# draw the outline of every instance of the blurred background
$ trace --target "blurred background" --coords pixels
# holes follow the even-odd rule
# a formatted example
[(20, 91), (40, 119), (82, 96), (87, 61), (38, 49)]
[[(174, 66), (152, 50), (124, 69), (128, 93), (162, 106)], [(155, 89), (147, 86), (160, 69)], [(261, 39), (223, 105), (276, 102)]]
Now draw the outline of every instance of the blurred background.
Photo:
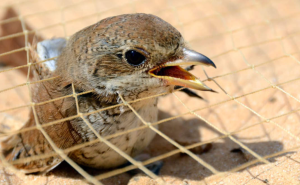
[[(299, 151), (300, 119), (299, 111), (300, 105), (300, 50), (300, 1), (296, 0), (184, 0), (127, 0), (51, 0), (1, 0), (0, 7), (0, 132), (8, 132), (16, 130), (27, 120), (30, 107), (28, 85), (32, 82), (26, 65), (29, 60), (28, 47), (35, 35), (40, 40), (62, 37), (67, 38), (81, 29), (107, 17), (122, 14), (141, 12), (157, 15), (174, 26), (181, 32), (189, 47), (212, 58), (218, 69), (197, 67), (191, 72), (219, 93), (196, 92), (208, 101), (204, 101), (187, 96), (181, 92), (175, 92), (161, 97), (159, 101), (160, 114), (159, 119), (159, 129), (171, 139), (191, 148), (202, 147), (202, 151), (190, 150), (206, 163), (200, 163), (188, 155), (180, 154), (180, 150), (163, 138), (157, 135), (146, 151), (155, 159), (160, 158), (164, 164), (158, 177), (171, 184), (299, 184), (300, 176), (300, 155)], [(10, 184), (87, 184), (86, 180), (65, 162), (46, 176), (27, 175), (9, 168), (3, 161), (0, 165), (0, 182)], [(128, 173), (114, 174), (104, 171), (85, 169), (90, 174), (97, 177), (104, 184), (155, 184), (158, 182), (145, 175), (133, 176)], [(216, 169), (219, 173), (210, 170), (206, 164)]]

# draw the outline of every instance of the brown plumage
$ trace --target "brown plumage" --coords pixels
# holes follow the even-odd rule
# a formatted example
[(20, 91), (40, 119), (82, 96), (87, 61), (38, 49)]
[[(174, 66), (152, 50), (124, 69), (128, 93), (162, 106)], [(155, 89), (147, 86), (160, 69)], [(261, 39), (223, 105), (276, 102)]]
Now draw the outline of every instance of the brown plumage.
[[(76, 33), (71, 37), (55, 62), (55, 67), (51, 68), (47, 62), (33, 66), (35, 78), (40, 80), (52, 77), (58, 77), (53, 80), (43, 82), (34, 85), (32, 98), (35, 103), (42, 102), (72, 94), (72, 84), (74, 85), (76, 93), (93, 90), (94, 92), (78, 96), (79, 106), (79, 112), (86, 113), (121, 103), (119, 93), (128, 101), (133, 100), (173, 90), (175, 84), (201, 90), (213, 91), (192, 75), (178, 66), (181, 65), (195, 65), (199, 64), (215, 66), (212, 62), (205, 56), (186, 48), (184, 40), (179, 32), (168, 23), (153, 15), (141, 14), (128, 14), (107, 18)], [(15, 135), (1, 143), (1, 149), (8, 162), (32, 156), (48, 153), (53, 150), (41, 132), (36, 129)], [(115, 108), (95, 113), (85, 117), (92, 125), (95, 130), (103, 137), (143, 125), (143, 124), (127, 106), (120, 106)], [(96, 139), (97, 138), (80, 117), (49, 126), (43, 127), (59, 149), (66, 149), (81, 143)], [(79, 164), (96, 168), (112, 168), (127, 162), (121, 156), (103, 143), (100, 142), (68, 153), (69, 157)], [(76, 115), (77, 111), (74, 97), (69, 97), (52, 102), (36, 106), (37, 119), (43, 124)], [(143, 150), (151, 141), (156, 134), (149, 129), (144, 129), (116, 137), (108, 140), (129, 155), (135, 156)], [(63, 160), (59, 157), (52, 157), (14, 165), (16, 167), (23, 170), (27, 173), (38, 172), (46, 172), (52, 169)], [(147, 122), (155, 122), (157, 118), (157, 97), (130, 104)], [(23, 128), (28, 128), (35, 125), (35, 119), (31, 111), (29, 119)], [(43, 58), (40, 53), (32, 52), (34, 57), (38, 62)]]

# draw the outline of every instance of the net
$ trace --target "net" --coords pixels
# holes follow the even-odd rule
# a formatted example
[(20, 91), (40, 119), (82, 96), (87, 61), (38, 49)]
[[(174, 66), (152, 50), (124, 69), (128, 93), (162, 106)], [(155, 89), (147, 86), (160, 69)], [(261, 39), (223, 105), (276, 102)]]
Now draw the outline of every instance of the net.
[[(1, 3), (2, 20), (0, 20), (1, 36), (0, 60), (6, 64), (14, 64), (14, 67), (3, 65), (0, 72), (1, 79), (0, 100), (1, 138), (36, 129), (41, 131), (55, 151), (8, 163), (1, 154), (1, 169), (0, 179), (5, 183), (22, 184), (36, 177), (38, 183), (81, 183), (90, 182), (94, 184), (124, 184), (128, 182), (132, 184), (150, 183), (193, 184), (250, 184), (254, 183), (287, 184), (299, 184), (299, 102), (300, 96), (298, 92), (300, 76), (299, 72), (300, 66), (298, 44), (300, 29), (299, 25), (300, 5), (296, 0), (253, 1), (225, 0), (147, 1), (141, 0), (131, 1), (99, 0), (53, 1), (26, 0), (22, 1), (5, 1)], [(40, 40), (56, 37), (67, 38), (79, 30), (109, 16), (137, 12), (143, 12), (157, 15), (171, 24), (180, 31), (190, 47), (210, 57), (217, 66), (217, 69), (196, 67), (192, 72), (209, 86), (220, 93), (197, 92), (209, 102), (189, 97), (177, 90), (170, 94), (165, 93), (128, 102), (120, 95), (123, 103), (87, 113), (79, 113), (75, 116), (42, 124), (36, 118), (36, 126), (19, 130), (28, 118), (29, 110), (32, 109), (35, 117), (35, 107), (69, 97), (74, 97), (79, 111), (78, 96), (89, 92), (76, 93), (73, 86), (73, 94), (44, 102), (34, 103), (31, 98), (31, 86), (46, 81), (51, 82), (55, 77), (36, 81), (32, 80), (29, 71), (34, 64), (30, 59), (30, 44), (35, 34)], [(84, 168), (75, 163), (68, 157), (67, 153), (98, 142), (103, 142), (131, 163), (129, 166), (103, 171)], [(143, 126), (104, 137), (96, 132), (84, 117), (125, 104), (143, 123)], [(98, 138), (96, 139), (64, 150), (58, 149), (43, 128), (74, 118), (82, 118)], [(117, 136), (142, 129), (150, 129), (158, 134), (145, 152), (151, 154), (151, 158), (138, 162), (107, 140)], [(27, 176), (12, 167), (11, 165), (59, 155), (67, 162), (54, 170), (47, 176)], [(132, 103), (160, 96), (158, 105), (160, 110), (158, 122), (150, 123), (144, 120), (131, 105)], [(158, 176), (144, 166), (160, 160), (165, 162)], [(146, 174), (133, 178), (125, 172), (138, 168)], [(202, 147), (203, 153), (194, 150)], [(210, 150), (205, 151), (209, 145), (213, 145)], [(154, 125), (159, 125), (159, 130)]]

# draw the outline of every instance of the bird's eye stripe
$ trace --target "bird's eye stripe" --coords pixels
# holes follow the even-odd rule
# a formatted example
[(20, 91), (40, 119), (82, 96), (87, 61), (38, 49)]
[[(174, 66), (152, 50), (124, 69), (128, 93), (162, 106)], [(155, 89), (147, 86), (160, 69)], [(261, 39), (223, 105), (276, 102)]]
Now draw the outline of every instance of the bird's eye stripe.
[(118, 54), (116, 54), (118, 58), (122, 59), (123, 55), (120, 53)]

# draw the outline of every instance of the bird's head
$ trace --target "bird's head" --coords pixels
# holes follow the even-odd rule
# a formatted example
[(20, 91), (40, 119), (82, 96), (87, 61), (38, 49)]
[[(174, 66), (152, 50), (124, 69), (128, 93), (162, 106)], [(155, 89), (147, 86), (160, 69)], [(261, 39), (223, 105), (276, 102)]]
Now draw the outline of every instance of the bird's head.
[[(146, 91), (148, 95), (160, 93), (171, 89), (175, 85), (183, 86), (199, 90), (206, 90), (210, 91), (212, 90), (190, 73), (179, 66), (184, 65), (205, 65), (215, 67), (214, 63), (209, 59), (203, 55), (187, 48), (184, 40), (181, 34), (173, 26), (161, 19), (153, 15), (145, 14), (127, 14), (104, 19), (97, 23), (78, 32), (69, 39), (67, 46), (58, 61), (58, 67), (60, 71), (67, 70), (64, 74), (76, 84), (81, 85), (87, 89), (92, 88), (99, 94), (104, 93), (108, 94), (117, 93), (130, 96)], [(63, 60), (68, 62), (60, 62), (59, 60)]]

